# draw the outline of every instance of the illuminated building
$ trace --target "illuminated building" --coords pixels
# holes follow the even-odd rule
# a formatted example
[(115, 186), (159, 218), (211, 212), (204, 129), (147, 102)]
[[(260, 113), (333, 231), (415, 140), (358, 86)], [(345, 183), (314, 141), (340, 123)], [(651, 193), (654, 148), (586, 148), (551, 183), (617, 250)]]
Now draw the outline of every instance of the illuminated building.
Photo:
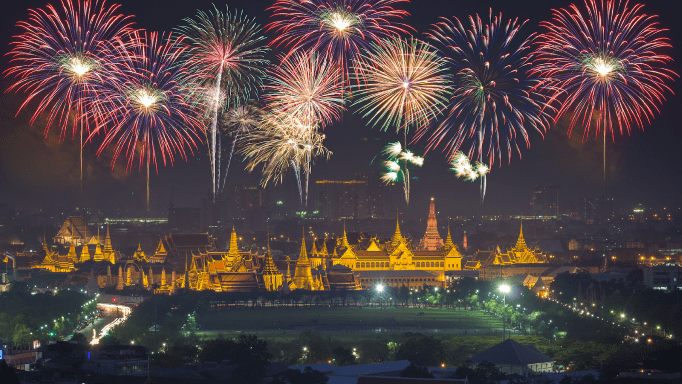
[(364, 180), (351, 180), (347, 181), (327, 180), (320, 180), (315, 182), (318, 189), (317, 203), (318, 205), (318, 210), (321, 216), (338, 219), (362, 219), (367, 217), (367, 209), (366, 204), (367, 198), (367, 182)]
[(531, 289), (537, 296), (543, 298), (547, 298), (549, 295), (549, 288), (545, 285), (544, 280), (540, 275)]
[(69, 216), (65, 221), (53, 239), (54, 243), (62, 245), (71, 245), (72, 243), (77, 246), (81, 246), (87, 244), (95, 244), (97, 240), (88, 228), (86, 223), (83, 217), (73, 216)]
[[(503, 253), (498, 246), (496, 251), (477, 251), (472, 260), (465, 262), (464, 270), (476, 270), (487, 267), (494, 266), (509, 266), (517, 264), (530, 264), (547, 263), (547, 257), (540, 251), (536, 249), (532, 250), (528, 247), (523, 236), (523, 230), (521, 225), (519, 237), (515, 246)], [(483, 275), (479, 278), (483, 279)]]
[(424, 236), (421, 240), (417, 248), (417, 249), (422, 250), (435, 251), (444, 246), (444, 244), (438, 232), (436, 215), (435, 210), (434, 198), (432, 196), (431, 200), (426, 232)]
[(322, 290), (324, 289), (319, 278), (320, 277), (314, 278), (312, 272), (311, 263), (307, 256), (305, 240), (305, 236), (303, 236), (301, 244), (301, 249), (298, 260), (297, 260), (292, 284), (290, 286), (291, 289), (318, 290)]
[(559, 194), (560, 186), (552, 185), (547, 186), (538, 186), (534, 189), (530, 204), (531, 211), (531, 215), (536, 216), (552, 216), (556, 217), (559, 216)]

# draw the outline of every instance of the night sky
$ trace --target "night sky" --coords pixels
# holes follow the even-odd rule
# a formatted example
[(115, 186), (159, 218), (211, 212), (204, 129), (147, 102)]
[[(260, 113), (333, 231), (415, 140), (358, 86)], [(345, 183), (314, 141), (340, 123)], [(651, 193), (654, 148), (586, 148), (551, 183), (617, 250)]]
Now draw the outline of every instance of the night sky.
[[(110, 152), (96, 157), (96, 145), (85, 146), (85, 164), (84, 197), (80, 196), (78, 178), (78, 142), (68, 134), (60, 141), (59, 129), (52, 129), (46, 140), (43, 123), (28, 124), (29, 113), (23, 112), (14, 117), (23, 96), (4, 93), (2, 97), (0, 128), (0, 202), (21, 208), (34, 208), (88, 206), (106, 208), (112, 203), (131, 210), (143, 210), (145, 189), (145, 174), (135, 169), (127, 173), (121, 158), (112, 171)], [(567, 122), (562, 120), (548, 131), (544, 139), (536, 132), (531, 132), (531, 149), (522, 148), (523, 159), (513, 158), (511, 165), (495, 166), (488, 178), (488, 190), (485, 205), (479, 206), (478, 184), (456, 179), (449, 170), (444, 155), (438, 151), (428, 152), (423, 168), (412, 173), (420, 179), (412, 184), (412, 210), (426, 214), (429, 196), (437, 197), (439, 212), (451, 215), (492, 214), (518, 214), (527, 206), (534, 186), (540, 184), (561, 184), (561, 198), (575, 201), (584, 196), (600, 196), (602, 192), (602, 143), (593, 136), (583, 142), (582, 129), (576, 129), (569, 140), (567, 133)], [(653, 207), (681, 205), (682, 185), (680, 111), (680, 79), (671, 86), (676, 95), (666, 94), (667, 100), (653, 122), (642, 131), (636, 128), (629, 137), (616, 136), (615, 143), (607, 142), (607, 194), (615, 198), (617, 208), (628, 208), (637, 203)], [(359, 114), (351, 114), (352, 108), (341, 121), (325, 129), (326, 146), (334, 153), (328, 162), (319, 162), (313, 167), (312, 180), (329, 179), (349, 179), (359, 172), (382, 172), (378, 160), (372, 161), (385, 144), (398, 138), (394, 133), (367, 127)], [(523, 1), (492, 1), (414, 0), (405, 7), (413, 15), (405, 21), (416, 29), (419, 37), (441, 16), (457, 16), (462, 20), (475, 13), (487, 20), (490, 6), (506, 18), (530, 19), (522, 31), (523, 36), (539, 31), (538, 22), (549, 19), (551, 8), (566, 7), (575, 1), (563, 0)], [(153, 209), (158, 212), (168, 203), (171, 188), (175, 188), (174, 201), (176, 206), (199, 206), (200, 198), (210, 192), (210, 166), (205, 144), (186, 162), (179, 160), (173, 168), (159, 168), (159, 174), (151, 177)], [(212, 2), (203, 0), (125, 0), (121, 12), (136, 15), (137, 27), (167, 32), (179, 24), (183, 18), (194, 16), (197, 9), (208, 10)], [(659, 15), (660, 27), (670, 29), (667, 33), (675, 48), (667, 53), (674, 58), (672, 68), (682, 74), (682, 27), (679, 21), (682, 14), (682, 0), (648, 0), (644, 9), (647, 13)], [(46, 0), (12, 2), (3, 6), (0, 40), (5, 54), (12, 35), (18, 32), (12, 25), (28, 16), (27, 8), (45, 6)], [(228, 1), (230, 7), (243, 8), (247, 15), (255, 16), (262, 26), (267, 24), (270, 13), (264, 11), (274, 0)], [(259, 175), (245, 172), (243, 163), (236, 159), (231, 167), (228, 184), (258, 184)], [(7, 56), (2, 59), (2, 70), (7, 68)], [(3, 92), (9, 86), (8, 80), (2, 80)], [(419, 152), (423, 143), (410, 146)], [(215, 2), (219, 9), (224, 9), (224, 2)]]

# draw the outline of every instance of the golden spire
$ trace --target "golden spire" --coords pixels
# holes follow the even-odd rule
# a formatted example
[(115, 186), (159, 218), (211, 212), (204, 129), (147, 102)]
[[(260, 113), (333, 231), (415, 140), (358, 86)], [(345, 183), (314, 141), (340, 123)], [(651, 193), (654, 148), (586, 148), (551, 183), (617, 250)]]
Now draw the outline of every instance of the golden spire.
[(267, 233), (268, 238), (267, 243), (267, 248), (265, 256), (264, 264), (263, 269), (263, 275), (268, 275), (277, 274), (280, 272), (279, 271), (275, 265), (271, 254), (270, 246), (269, 239), (270, 241), (269, 232), (269, 227)]
[(313, 241), (311, 249), (311, 256), (318, 256), (319, 253), (316, 246), (316, 238), (313, 238)]
[(87, 244), (86, 244), (82, 246), (82, 248), (80, 258), (80, 262), (82, 263), (86, 261), (90, 260), (90, 256), (88, 246)]
[(394, 248), (395, 247), (403, 241), (403, 239), (399, 226), (399, 215), (397, 215), (396, 225), (396, 229), (394, 234), (391, 240), (391, 244)]
[(527, 248), (527, 246), (525, 240), (523, 236), (522, 224), (522, 220), (521, 218), (520, 232), (519, 237), (516, 244), (516, 248), (519, 249), (523, 249)]
[(350, 245), (348, 241), (347, 236), (345, 222), (344, 220), (344, 228), (342, 241), (342, 245), (346, 248), (350, 248)]
[(305, 231), (303, 230), (302, 238), (301, 249), (298, 261), (298, 263), (306, 263), (309, 261), (307, 255), (306, 247), (305, 242)]
[(454, 244), (452, 240), (450, 231), (449, 222), (448, 223), (448, 228), (446, 240), (444, 244), (444, 245), (446, 248), (450, 248), (454, 247)]
[(75, 248), (75, 242), (71, 241), (71, 242), (67, 256), (67, 259), (70, 261), (74, 262), (74, 263), (78, 261), (78, 257)]
[[(236, 241), (238, 240), (235, 228), (233, 225), (233, 229), (231, 234), (230, 245), (228, 253), (229, 256), (233, 258), (239, 256), (238, 242)], [(269, 234), (268, 237), (269, 239)]]
[(112, 263), (113, 265), (115, 262), (115, 256), (111, 241), (109, 230), (109, 225), (107, 225), (107, 234), (105, 240), (104, 248), (103, 251), (104, 259), (106, 259)]

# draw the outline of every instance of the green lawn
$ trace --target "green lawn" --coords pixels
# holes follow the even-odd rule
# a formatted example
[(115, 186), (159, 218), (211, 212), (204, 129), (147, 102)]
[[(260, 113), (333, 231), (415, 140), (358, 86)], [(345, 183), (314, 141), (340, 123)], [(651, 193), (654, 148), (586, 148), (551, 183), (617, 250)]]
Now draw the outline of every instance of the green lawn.
[(381, 308), (335, 307), (255, 307), (253, 308), (233, 308), (223, 311), (208, 311), (197, 314), (197, 321), (201, 328), (202, 333), (227, 333), (245, 331), (273, 331), (302, 330), (306, 329), (340, 333), (357, 331), (364, 332), (375, 332), (438, 331), (502, 329), (501, 319), (491, 317), (481, 312), (463, 310), (432, 308), (405, 308), (385, 307)]

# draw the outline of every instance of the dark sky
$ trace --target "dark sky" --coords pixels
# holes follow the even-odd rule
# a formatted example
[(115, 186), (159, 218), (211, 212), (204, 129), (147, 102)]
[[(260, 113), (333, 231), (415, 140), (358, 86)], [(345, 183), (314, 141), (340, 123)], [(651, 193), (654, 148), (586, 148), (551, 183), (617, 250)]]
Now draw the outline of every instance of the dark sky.
[[(14, 117), (22, 98), (12, 94), (3, 94), (0, 124), (0, 201), (22, 208), (38, 208), (58, 205), (64, 208), (80, 205), (105, 207), (113, 203), (134, 211), (143, 207), (145, 189), (144, 174), (135, 170), (127, 174), (121, 161), (112, 171), (109, 152), (97, 157), (93, 145), (85, 148), (86, 174), (84, 184), (85, 197), (81, 197), (78, 185), (78, 143), (69, 136), (60, 140), (58, 130), (53, 129), (46, 139), (41, 121), (29, 126), (27, 112)], [(540, 184), (560, 184), (562, 199), (576, 200), (582, 196), (602, 194), (602, 146), (593, 136), (583, 143), (580, 131), (568, 138), (565, 120), (561, 121), (542, 138), (539, 134), (531, 134), (531, 149), (522, 149), (523, 159), (513, 158), (511, 164), (494, 168), (488, 179), (488, 190), (485, 205), (478, 205), (478, 185), (456, 179), (449, 170), (441, 152), (430, 152), (422, 169), (412, 172), (421, 179), (413, 183), (411, 209), (426, 213), (427, 197), (436, 196), (439, 211), (450, 215), (471, 214), (518, 214), (529, 201), (533, 187)], [(608, 177), (607, 192), (616, 199), (616, 207), (625, 208), (640, 202), (649, 206), (682, 205), (682, 171), (680, 153), (682, 142), (679, 119), (681, 100), (679, 78), (656, 118), (644, 131), (634, 130), (629, 137), (616, 136), (615, 143), (607, 143)], [(381, 172), (378, 162), (371, 164), (372, 160), (388, 142), (394, 141), (397, 135), (366, 127), (359, 115), (346, 112), (341, 121), (326, 129), (326, 145), (334, 153), (328, 162), (320, 162), (313, 167), (312, 179), (351, 179), (356, 172)], [(551, 8), (567, 7), (573, 0), (511, 1), (414, 0), (405, 6), (412, 16), (405, 20), (415, 28), (420, 37), (439, 16), (456, 16), (463, 20), (470, 14), (478, 13), (486, 19), (491, 6), (495, 13), (502, 11), (505, 18), (516, 17), (530, 20), (523, 29), (524, 35), (539, 31), (538, 22), (549, 18)], [(151, 177), (152, 198), (157, 209), (168, 203), (171, 188), (175, 188), (175, 205), (198, 206), (200, 198), (210, 191), (210, 168), (205, 147), (201, 147), (187, 162), (179, 160), (173, 168), (159, 168), (159, 174)], [(150, 30), (169, 31), (199, 9), (208, 10), (212, 1), (200, 0), (125, 0), (121, 11), (134, 15), (138, 27)], [(682, 0), (648, 0), (644, 9), (647, 13), (658, 14), (661, 27), (666, 29), (675, 49), (668, 52), (675, 60), (671, 67), (678, 73), (682, 73), (682, 27), (679, 22), (682, 11)], [(12, 25), (28, 16), (27, 8), (45, 6), (46, 0), (31, 0), (3, 5), (0, 41), (6, 53), (12, 35), (18, 31)], [(275, 0), (227, 1), (232, 8), (241, 8), (265, 26), (270, 14), (264, 11)], [(260, 177), (243, 172), (244, 165), (237, 158), (230, 171), (229, 184), (256, 184)], [(5, 79), (1, 86), (4, 91), (9, 83)], [(6, 56), (2, 62), (3, 71), (7, 66)], [(225, 3), (216, 1), (218, 8), (223, 8)], [(420, 143), (411, 146), (419, 152)]]

